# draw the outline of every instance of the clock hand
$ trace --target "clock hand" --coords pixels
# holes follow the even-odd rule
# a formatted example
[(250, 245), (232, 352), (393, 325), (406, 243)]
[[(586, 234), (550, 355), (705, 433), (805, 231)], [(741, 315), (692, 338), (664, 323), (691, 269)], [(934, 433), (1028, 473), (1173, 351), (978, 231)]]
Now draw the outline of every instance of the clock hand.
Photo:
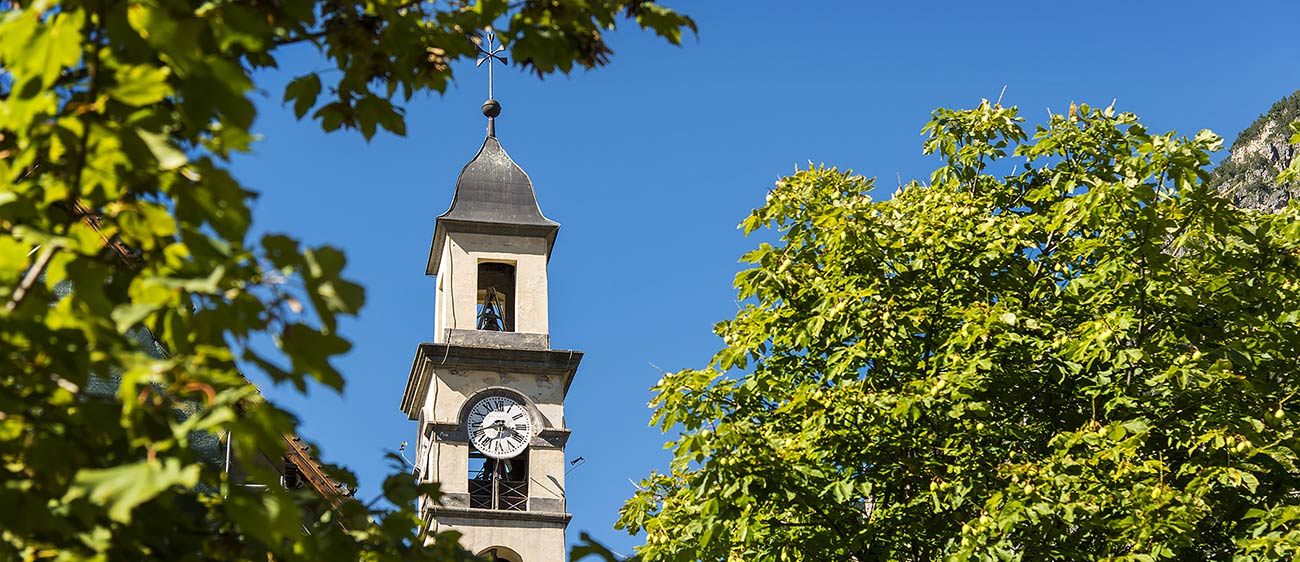
[(505, 433), (509, 428), (505, 424), (504, 420), (497, 419), (490, 427), (496, 431), (494, 439), (501, 439), (505, 438)]

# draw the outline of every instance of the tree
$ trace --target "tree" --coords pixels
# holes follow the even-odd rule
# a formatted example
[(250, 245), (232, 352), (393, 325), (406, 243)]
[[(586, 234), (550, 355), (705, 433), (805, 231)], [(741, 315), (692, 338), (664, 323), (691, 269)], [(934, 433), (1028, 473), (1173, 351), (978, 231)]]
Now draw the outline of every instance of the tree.
[(936, 110), (923, 149), (944, 161), (926, 183), (911, 182), (883, 202), (870, 199), (871, 179), (818, 166), (782, 179), (741, 227), (747, 233), (770, 227), (781, 237), (743, 256), (751, 266), (735, 278), (744, 309), (714, 328), (725, 344), (705, 369), (669, 373), (655, 386), (653, 424), (677, 431), (670, 471), (649, 476), (622, 510), (619, 527), (644, 534), (643, 560), (1016, 560), (1293, 559), (1300, 551), (1297, 418), (1300, 414), (1300, 226), (1295, 205), (1276, 215), (1240, 211), (1206, 186), (1209, 156), (1222, 142), (1207, 130), (1189, 138), (1148, 132), (1132, 114), (1074, 105), (1028, 135), (1016, 110), (985, 102), (971, 111)]
[[(1294, 158), (1287, 169), (1282, 171), (1278, 179), (1279, 183), (1286, 182), (1300, 182), (1300, 158)], [(1294, 145), (1300, 145), (1300, 119), (1291, 123), (1290, 127), (1292, 134), (1289, 140)]]
[[(331, 72), (307, 72), (289, 84), (283, 96), (300, 118), (309, 114), (327, 131), (353, 128), (369, 138), (379, 129), (404, 134), (402, 103), (419, 91), (443, 91), (457, 61), (475, 56), (475, 31), (493, 24), (515, 62), (542, 75), (604, 65), (612, 51), (601, 36), (623, 16), (677, 44), (693, 21), (651, 2), (636, 0), (463, 1), (347, 0), (208, 1), (176, 0), (0, 1), (0, 359), (0, 559), (326, 560), (451, 559), (460, 555), (454, 539), (427, 546), (416, 534), (415, 496), (425, 492), (400, 473), (385, 482), (383, 497), (367, 503), (348, 501), (315, 517), (321, 499), (273, 486), (262, 492), (234, 484), (218, 464), (204, 461), (217, 437), (229, 436), (230, 451), (253, 482), (274, 483), (278, 476), (256, 458), (278, 458), (297, 424), (291, 415), (264, 401), (239, 372), (246, 365), (302, 389), (312, 381), (341, 391), (344, 379), (330, 361), (351, 346), (336, 330), (338, 317), (356, 314), (363, 301), (363, 289), (343, 276), (344, 256), (332, 247), (307, 247), (282, 233), (249, 240), (251, 192), (226, 170), (231, 154), (250, 149), (255, 110), (250, 97), (255, 69), (274, 67), (284, 48), (317, 48), (331, 64)], [(273, 338), (275, 353), (249, 344)]]

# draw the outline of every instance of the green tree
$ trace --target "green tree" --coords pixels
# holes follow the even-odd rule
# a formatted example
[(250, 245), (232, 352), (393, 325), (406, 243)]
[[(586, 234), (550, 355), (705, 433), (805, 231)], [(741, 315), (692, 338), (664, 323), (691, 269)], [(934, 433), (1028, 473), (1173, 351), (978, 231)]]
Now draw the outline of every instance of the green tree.
[[(404, 134), (402, 103), (418, 92), (444, 90), (456, 61), (474, 57), (474, 31), (494, 24), (513, 61), (540, 75), (603, 65), (612, 53), (602, 34), (624, 17), (676, 44), (694, 25), (687, 17), (643, 0), (539, 0), (505, 1), (313, 0), (12, 0), (0, 2), (0, 365), (0, 559), (331, 560), (449, 559), (459, 555), (454, 539), (426, 547), (416, 533), (416, 487), (400, 473), (385, 482), (383, 498), (321, 510), (321, 498), (274, 487), (262, 492), (233, 484), (219, 466), (205, 461), (218, 436), (230, 435), (231, 453), (252, 482), (274, 483), (279, 476), (257, 458), (278, 459), (297, 424), (291, 415), (262, 400), (240, 374), (240, 365), (254, 365), (275, 380), (304, 388), (313, 381), (341, 391), (344, 379), (330, 361), (351, 346), (336, 330), (339, 317), (357, 313), (364, 291), (343, 276), (344, 256), (332, 247), (306, 247), (285, 234), (249, 240), (251, 192), (227, 171), (229, 157), (252, 144), (254, 71), (275, 66), (284, 48), (316, 48), (330, 64), (329, 72), (308, 72), (290, 82), (283, 96), (299, 117), (310, 115), (327, 131), (353, 128), (369, 138), (379, 129)], [(249, 344), (261, 338), (275, 341), (273, 353)]]
[(1015, 110), (986, 102), (971, 111), (936, 110), (923, 149), (944, 161), (926, 183), (910, 182), (884, 201), (871, 200), (872, 180), (819, 166), (783, 179), (741, 227), (746, 233), (770, 227), (781, 238), (743, 256), (751, 266), (735, 277), (744, 310), (714, 328), (725, 344), (706, 369), (667, 374), (656, 386), (654, 424), (679, 432), (669, 472), (651, 475), (621, 511), (620, 528), (645, 533), (644, 560), (1015, 560), (1294, 559), (1300, 552), (1300, 497), (1296, 431), (1300, 407), (1300, 228), (1296, 205), (1275, 216), (1238, 210), (1205, 185), (1209, 155), (1222, 141), (1208, 130), (1187, 138), (1147, 131), (1133, 114), (1075, 106), (1028, 134)]
[[(1278, 178), (1278, 183), (1284, 183), (1289, 182), (1296, 183), (1300, 183), (1300, 158), (1294, 158), (1287, 169), (1282, 171)], [(1300, 119), (1291, 123), (1290, 127), (1292, 134), (1289, 139), (1292, 145), (1300, 145)]]

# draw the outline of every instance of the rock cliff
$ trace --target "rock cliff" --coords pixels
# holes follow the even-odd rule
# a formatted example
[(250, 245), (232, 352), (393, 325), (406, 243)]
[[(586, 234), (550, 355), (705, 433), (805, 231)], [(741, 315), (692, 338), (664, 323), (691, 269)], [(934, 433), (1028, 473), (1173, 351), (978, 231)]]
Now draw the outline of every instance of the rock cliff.
[(1278, 184), (1277, 177), (1300, 153), (1300, 146), (1289, 144), (1290, 123), (1300, 118), (1300, 90), (1276, 103), (1238, 136), (1230, 149), (1230, 154), (1213, 171), (1212, 185), (1231, 198), (1238, 206), (1267, 211), (1276, 211), (1286, 206), (1291, 199), (1300, 197), (1300, 184)]

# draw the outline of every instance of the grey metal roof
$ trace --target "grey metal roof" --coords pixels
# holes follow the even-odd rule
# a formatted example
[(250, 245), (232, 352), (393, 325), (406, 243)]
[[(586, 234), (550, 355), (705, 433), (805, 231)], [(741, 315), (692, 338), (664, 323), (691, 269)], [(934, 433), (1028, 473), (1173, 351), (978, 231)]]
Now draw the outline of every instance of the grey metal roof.
[(446, 230), (466, 231), (493, 234), (547, 237), (548, 247), (553, 243), (559, 224), (546, 218), (540, 210), (531, 181), (528, 176), (509, 156), (494, 135), (489, 135), (474, 158), (464, 166), (458, 179), (450, 208), (437, 218), (434, 237), (426, 273), (431, 275), (436, 274)]
[(448, 211), (438, 217), (439, 219), (493, 223), (558, 227), (558, 224), (544, 217), (538, 205), (532, 183), (528, 176), (508, 155), (494, 136), (488, 136), (473, 159), (463, 168), (456, 185), (455, 195)]

